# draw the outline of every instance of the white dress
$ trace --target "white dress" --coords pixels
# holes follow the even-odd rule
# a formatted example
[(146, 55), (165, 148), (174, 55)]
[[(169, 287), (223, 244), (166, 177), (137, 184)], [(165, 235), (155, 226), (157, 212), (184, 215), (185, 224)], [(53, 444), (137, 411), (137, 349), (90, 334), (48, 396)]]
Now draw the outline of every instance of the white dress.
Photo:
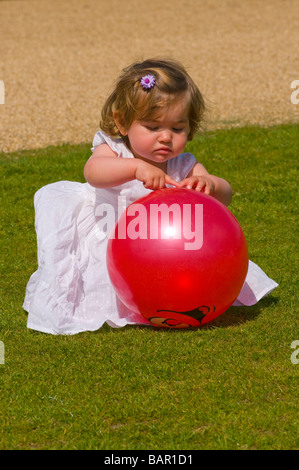
[[(99, 220), (104, 218), (99, 208), (106, 204), (114, 208), (117, 218), (129, 204), (150, 193), (140, 181), (134, 180), (116, 187), (105, 189), (97, 189), (86, 183), (62, 181), (42, 187), (35, 195), (34, 200), (36, 215), (35, 221), (38, 249), (38, 270), (33, 273), (28, 282), (23, 307), (28, 313), (27, 328), (53, 334), (75, 334), (80, 332), (97, 330), (106, 322), (113, 327), (122, 327), (128, 324), (151, 324), (141, 316), (130, 311), (117, 299), (110, 281), (106, 266), (106, 252), (108, 237), (99, 227)], [(248, 273), (243, 287), (234, 305), (253, 305), (277, 287), (277, 283), (270, 279), (257, 265), (250, 261)], [(179, 181), (185, 178), (196, 162), (195, 157), (188, 152), (168, 161), (168, 174), (174, 179)], [(134, 158), (132, 154), (121, 140), (112, 139), (103, 132), (97, 132), (94, 138), (92, 149), (105, 142), (119, 157)]]

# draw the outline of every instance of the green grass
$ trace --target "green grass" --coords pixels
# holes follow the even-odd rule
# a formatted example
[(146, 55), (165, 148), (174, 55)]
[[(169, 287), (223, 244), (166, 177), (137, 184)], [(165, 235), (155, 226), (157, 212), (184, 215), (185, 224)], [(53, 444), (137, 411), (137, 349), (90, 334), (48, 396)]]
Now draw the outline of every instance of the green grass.
[(296, 240), (298, 199), (297, 193), (299, 142), (299, 125), (284, 125), (270, 128), (253, 127), (216, 131), (197, 138), (187, 146), (210, 171), (230, 180), (235, 193), (231, 209), (243, 227), (249, 246), (250, 258), (261, 266), (280, 285), (273, 293), (253, 307), (231, 308), (212, 323), (199, 330), (166, 330), (149, 327), (129, 327), (113, 329), (106, 325), (95, 333), (88, 332), (73, 336), (52, 336), (26, 329), (26, 314), (21, 308), (28, 278), (36, 268), (36, 243), (34, 227), (33, 194), (42, 185), (62, 179), (83, 181), (82, 168), (90, 153), (90, 145), (52, 147), (0, 155), (1, 169), (1, 283), (0, 340), (5, 344), (5, 363), (0, 365), (0, 449), (90, 449), (149, 450), (244, 449), (298, 449), (298, 417), (297, 401), (299, 365), (291, 363), (291, 343), (298, 338), (297, 308), (298, 263)]

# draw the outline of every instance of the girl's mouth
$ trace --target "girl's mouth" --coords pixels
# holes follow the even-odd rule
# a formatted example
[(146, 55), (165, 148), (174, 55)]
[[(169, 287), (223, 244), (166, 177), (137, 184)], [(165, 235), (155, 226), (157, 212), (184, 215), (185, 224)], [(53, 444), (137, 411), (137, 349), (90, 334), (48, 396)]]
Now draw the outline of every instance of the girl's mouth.
[(157, 153), (164, 155), (169, 154), (171, 151), (172, 150), (168, 147), (162, 147), (158, 149), (154, 152)]

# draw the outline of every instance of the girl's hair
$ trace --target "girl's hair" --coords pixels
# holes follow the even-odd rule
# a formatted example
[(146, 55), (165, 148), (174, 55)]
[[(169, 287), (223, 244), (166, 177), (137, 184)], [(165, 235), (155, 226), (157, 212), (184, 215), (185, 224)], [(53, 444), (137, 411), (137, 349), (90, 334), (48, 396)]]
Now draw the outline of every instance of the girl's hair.
[[(122, 137), (128, 146), (127, 136), (122, 136), (115, 123), (113, 117), (113, 112), (117, 110), (119, 119), (121, 119), (121, 124), (128, 130), (134, 120), (143, 120), (152, 119), (159, 115), (162, 109), (172, 104), (181, 95), (187, 93), (189, 125), (190, 129), (188, 139), (191, 140), (194, 134), (199, 128), (202, 120), (205, 107), (204, 101), (202, 95), (197, 87), (182, 65), (178, 62), (166, 59), (150, 59), (139, 63), (135, 63), (124, 69), (117, 82), (114, 90), (107, 99), (103, 107), (101, 117), (102, 117), (100, 125), (102, 130), (112, 137)], [(140, 82), (141, 78), (149, 74), (155, 76), (155, 85), (149, 89), (144, 89)]]

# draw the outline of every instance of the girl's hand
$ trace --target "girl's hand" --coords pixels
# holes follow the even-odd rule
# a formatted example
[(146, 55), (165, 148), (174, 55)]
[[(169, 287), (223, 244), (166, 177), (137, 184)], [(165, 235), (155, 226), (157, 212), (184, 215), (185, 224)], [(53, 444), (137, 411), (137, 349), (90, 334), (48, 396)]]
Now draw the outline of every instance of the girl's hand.
[(203, 175), (199, 176), (194, 175), (186, 178), (179, 183), (179, 186), (183, 188), (191, 189), (211, 195), (215, 192), (215, 185), (211, 178), (207, 175)]
[(165, 184), (169, 184), (180, 188), (180, 184), (167, 175), (164, 171), (157, 167), (141, 160), (138, 163), (135, 174), (135, 178), (144, 184), (145, 188), (155, 190), (165, 188)]

